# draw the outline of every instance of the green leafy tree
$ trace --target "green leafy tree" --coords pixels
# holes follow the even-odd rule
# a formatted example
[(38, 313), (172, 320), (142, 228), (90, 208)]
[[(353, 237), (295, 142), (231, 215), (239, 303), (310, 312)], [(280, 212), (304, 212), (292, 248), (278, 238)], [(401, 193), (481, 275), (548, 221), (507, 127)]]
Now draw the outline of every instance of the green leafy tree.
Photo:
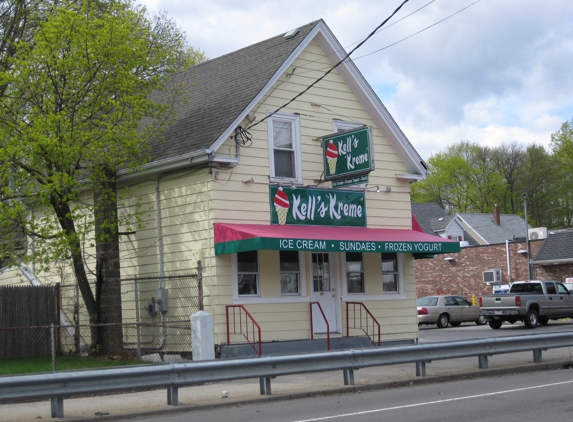
[[(183, 33), (164, 14), (153, 17), (130, 0), (63, 0), (54, 5), (46, 18), (41, 20), (30, 38), (17, 41), (15, 54), (9, 55), (10, 65), (0, 70), (0, 85), (6, 88), (0, 103), (0, 175), (3, 192), (0, 208), (1, 223), (6, 228), (16, 226), (35, 243), (26, 257), (45, 270), (58, 261), (69, 259), (92, 324), (121, 322), (121, 307), (117, 201), (121, 194), (116, 181), (117, 169), (137, 167), (148, 160), (147, 147), (149, 139), (157, 136), (177, 98), (178, 87), (168, 87), (165, 83), (169, 72), (189, 67), (193, 59)], [(118, 325), (92, 329), (91, 352), (115, 356), (123, 349), (121, 329)], [(153, 89), (172, 89), (173, 102), (158, 104), (148, 100)], [(87, 246), (95, 244), (95, 268), (88, 265)], [(96, 278), (95, 292), (90, 288), (89, 273)]]
[(436, 154), (428, 160), (430, 174), (426, 179), (413, 185), (412, 190), (412, 201), (417, 202), (434, 202), (439, 204), (450, 213), (461, 212), (490, 212), (497, 199), (501, 196), (503, 176), (493, 169), (493, 155), (491, 150), (469, 142), (465, 141), (447, 148), (445, 152)]

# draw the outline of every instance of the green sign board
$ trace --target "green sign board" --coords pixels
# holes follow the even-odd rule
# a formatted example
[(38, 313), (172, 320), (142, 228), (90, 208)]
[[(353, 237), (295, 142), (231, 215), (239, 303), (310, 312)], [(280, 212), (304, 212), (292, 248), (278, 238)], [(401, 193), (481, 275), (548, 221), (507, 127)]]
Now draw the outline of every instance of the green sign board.
[(299, 188), (293, 189), (289, 187), (270, 186), (271, 224), (290, 225), (350, 226), (359, 227), (366, 227), (366, 209), (364, 192), (336, 190)]
[(322, 137), (323, 154), (324, 170), (325, 180), (345, 179), (350, 180), (353, 176), (368, 173), (374, 169), (374, 160), (372, 142), (372, 129), (369, 127), (361, 127), (363, 128), (338, 133)]

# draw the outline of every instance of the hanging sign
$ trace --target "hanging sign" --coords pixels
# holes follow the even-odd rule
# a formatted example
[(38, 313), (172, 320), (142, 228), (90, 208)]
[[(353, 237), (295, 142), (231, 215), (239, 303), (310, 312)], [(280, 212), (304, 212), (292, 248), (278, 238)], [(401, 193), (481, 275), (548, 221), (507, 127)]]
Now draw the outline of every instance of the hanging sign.
[(364, 192), (336, 190), (297, 188), (270, 186), (271, 224), (290, 225), (350, 226), (359, 227), (366, 227), (366, 209)]
[(340, 179), (351, 180), (357, 175), (366, 174), (375, 169), (372, 142), (372, 127), (362, 127), (362, 128), (338, 133), (322, 137), (324, 172), (324, 176), (325, 180), (336, 180)]

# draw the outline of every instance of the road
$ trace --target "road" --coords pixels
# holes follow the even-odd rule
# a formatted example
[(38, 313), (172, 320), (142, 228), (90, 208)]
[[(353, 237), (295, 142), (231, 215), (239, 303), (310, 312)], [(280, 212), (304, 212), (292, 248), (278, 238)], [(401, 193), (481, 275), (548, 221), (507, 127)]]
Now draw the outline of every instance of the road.
[(491, 377), (401, 388), (370, 391), (332, 396), (319, 396), (303, 399), (251, 404), (143, 418), (138, 417), (138, 421), (186, 422), (191, 420), (195, 422), (270, 422), (301, 422), (324, 421), (359, 422), (386, 420), (394, 422), (434, 421), (439, 422), (471, 420), (485, 422), (537, 420), (557, 422), (564, 421), (570, 422), (573, 418), (573, 404), (570, 399), (573, 386), (573, 370), (563, 369), (544, 372), (527, 373), (502, 377)]
[(533, 329), (526, 329), (522, 323), (518, 322), (514, 324), (504, 323), (500, 329), (496, 330), (492, 329), (487, 325), (477, 326), (473, 323), (465, 323), (457, 327), (448, 326), (447, 328), (440, 329), (433, 325), (424, 325), (420, 327), (419, 341), (422, 343), (433, 342), (443, 342), (459, 340), (465, 340), (487, 338), (539, 334), (546, 334), (567, 331), (573, 331), (573, 319), (567, 319), (565, 320), (551, 321), (545, 326), (541, 325)]
[[(180, 422), (184, 421), (203, 422), (260, 422), (292, 422), (335, 421), (354, 422), (388, 420), (395, 422), (422, 421), (438, 422), (473, 420), (486, 422), (536, 420), (573, 421), (573, 403), (570, 398), (573, 387), (573, 370), (561, 369), (544, 372), (522, 373), (504, 376), (466, 379), (444, 383), (435, 383), (334, 395), (317, 395), (312, 397), (268, 402), (264, 401), (239, 405), (217, 406), (207, 410), (198, 409), (174, 413), (164, 413), (159, 416), (137, 417), (138, 421)], [(573, 320), (559, 320), (532, 330), (524, 328), (523, 324), (504, 324), (500, 330), (493, 330), (488, 326), (478, 326), (469, 323), (443, 329), (432, 326), (420, 327), (420, 343), (455, 341), (469, 339), (562, 332), (573, 330)], [(357, 376), (367, 376), (360, 371)]]

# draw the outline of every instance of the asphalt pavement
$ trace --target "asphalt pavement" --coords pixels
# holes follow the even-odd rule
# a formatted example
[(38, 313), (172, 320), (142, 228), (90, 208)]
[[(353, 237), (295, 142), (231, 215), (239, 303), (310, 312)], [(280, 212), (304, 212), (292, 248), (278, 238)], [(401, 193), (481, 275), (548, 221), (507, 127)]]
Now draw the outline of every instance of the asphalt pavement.
[[(179, 406), (167, 406), (167, 392), (163, 390), (64, 399), (64, 421), (95, 421), (110, 420), (132, 416), (135, 420), (139, 416), (175, 412), (197, 408), (231, 405), (255, 401), (285, 400), (316, 395), (337, 394), (343, 392), (349, 393), (371, 389), (393, 388), (423, 383), (434, 383), (463, 378), (496, 376), (521, 372), (552, 369), (573, 366), (573, 348), (544, 350), (542, 363), (533, 363), (533, 352), (523, 352), (489, 357), (488, 369), (478, 369), (478, 357), (431, 362), (426, 365), (426, 377), (417, 377), (415, 364), (409, 364), (367, 368), (355, 372), (355, 386), (344, 386), (342, 371), (325, 372), (279, 377), (271, 381), (272, 396), (260, 396), (259, 379), (224, 382), (183, 388), (179, 388)], [(43, 400), (39, 402), (0, 404), (0, 420), (4, 422), (20, 422), (46, 419), (50, 419), (50, 400)], [(488, 327), (467, 327), (458, 333), (477, 338), (489, 335)], [(531, 330), (511, 328), (506, 331), (507, 335), (532, 334)], [(455, 335), (457, 328), (450, 328), (434, 332), (434, 336)], [(421, 339), (433, 335), (421, 328), (420, 333)], [(567, 324), (562, 329), (570, 330), (573, 325)], [(496, 336), (504, 333), (503, 329), (495, 332)]]

